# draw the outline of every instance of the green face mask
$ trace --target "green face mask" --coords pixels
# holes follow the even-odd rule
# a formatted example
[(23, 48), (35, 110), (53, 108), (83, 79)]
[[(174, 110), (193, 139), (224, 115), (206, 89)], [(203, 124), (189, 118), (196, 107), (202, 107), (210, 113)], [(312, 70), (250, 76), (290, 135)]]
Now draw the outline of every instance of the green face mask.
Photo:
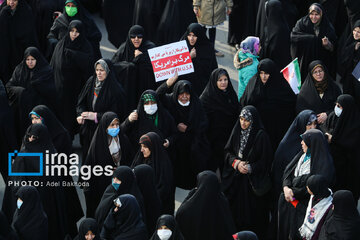
[(75, 7), (65, 6), (65, 10), (68, 16), (71, 17), (75, 16), (76, 15), (78, 11), (77, 12), (77, 7)]

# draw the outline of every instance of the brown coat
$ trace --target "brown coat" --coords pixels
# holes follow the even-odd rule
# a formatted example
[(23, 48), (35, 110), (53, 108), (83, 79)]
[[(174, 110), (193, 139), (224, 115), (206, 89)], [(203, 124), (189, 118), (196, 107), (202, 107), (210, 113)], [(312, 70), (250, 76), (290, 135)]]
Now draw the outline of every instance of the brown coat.
[(193, 0), (193, 3), (194, 7), (198, 7), (199, 9), (198, 23), (202, 24), (203, 25), (213, 26), (218, 25), (222, 23), (226, 20), (226, 7), (228, 8), (232, 8), (233, 4), (233, 0)]

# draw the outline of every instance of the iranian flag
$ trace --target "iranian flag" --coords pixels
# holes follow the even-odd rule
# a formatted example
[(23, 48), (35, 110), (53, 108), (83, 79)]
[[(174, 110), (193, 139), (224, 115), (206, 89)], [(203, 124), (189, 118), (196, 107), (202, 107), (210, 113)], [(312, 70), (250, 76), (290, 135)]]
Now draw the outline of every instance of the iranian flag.
[(298, 58), (295, 59), (283, 69), (281, 71), (284, 77), (287, 81), (295, 94), (298, 94), (300, 90), (301, 86), (301, 77), (299, 65), (298, 60)]

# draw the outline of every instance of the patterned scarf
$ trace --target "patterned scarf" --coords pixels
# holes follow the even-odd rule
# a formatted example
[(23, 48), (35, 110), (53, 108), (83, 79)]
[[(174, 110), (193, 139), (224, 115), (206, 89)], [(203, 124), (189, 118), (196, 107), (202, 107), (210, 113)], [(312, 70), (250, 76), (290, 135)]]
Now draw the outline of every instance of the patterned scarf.
[(242, 117), (246, 119), (246, 120), (250, 122), (250, 126), (246, 129), (244, 131), (241, 127), (240, 144), (240, 146), (238, 154), (238, 158), (239, 157), (241, 161), (243, 157), (243, 152), (246, 146), (251, 130), (253, 121), (252, 116), (250, 111), (246, 109), (243, 109), (240, 114), (240, 117)]

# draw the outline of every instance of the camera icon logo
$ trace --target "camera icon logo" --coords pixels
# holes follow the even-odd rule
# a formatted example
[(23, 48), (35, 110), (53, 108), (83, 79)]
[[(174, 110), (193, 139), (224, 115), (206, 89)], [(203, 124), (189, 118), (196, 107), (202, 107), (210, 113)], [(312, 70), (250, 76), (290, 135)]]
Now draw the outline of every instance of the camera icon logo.
[[(22, 153), (15, 150), (13, 153), (8, 153), (8, 175), (11, 176), (43, 176), (43, 153)], [(37, 157), (39, 161), (39, 172), (13, 172), (12, 169), (12, 162), (17, 156), (22, 157)]]

